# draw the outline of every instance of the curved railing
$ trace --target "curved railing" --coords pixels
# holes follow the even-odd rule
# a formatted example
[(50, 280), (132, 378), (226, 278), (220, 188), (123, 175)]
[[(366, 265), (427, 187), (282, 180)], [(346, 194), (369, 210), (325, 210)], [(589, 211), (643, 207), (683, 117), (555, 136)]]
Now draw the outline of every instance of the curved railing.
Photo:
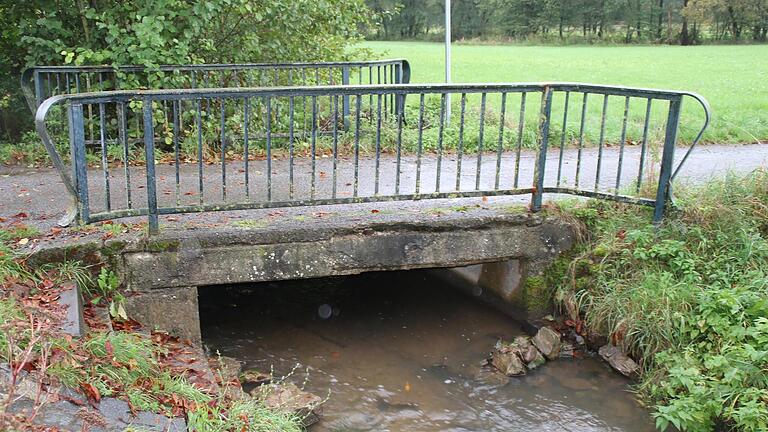
[[(607, 199), (654, 207), (654, 221), (659, 223), (672, 199), (671, 184), (709, 124), (710, 110), (706, 100), (695, 93), (573, 83), (519, 83), (505, 84), (408, 85), (190, 89), (104, 92), (56, 96), (43, 101), (36, 113), (36, 126), (77, 207), (73, 215), (81, 223), (148, 215), (150, 232), (158, 230), (158, 216), (167, 214), (279, 207), (422, 199), (531, 194), (531, 210), (540, 210), (544, 193), (567, 194)], [(675, 166), (675, 149), (683, 99), (690, 98), (702, 107), (705, 120), (688, 150)], [(52, 140), (49, 126), (61, 128), (55, 136), (68, 136), (71, 170), (66, 166)], [(99, 170), (89, 170), (86, 146), (88, 133), (101, 149), (91, 156), (100, 159)], [(68, 116), (67, 126), (48, 124), (49, 112), (64, 109)], [(644, 193), (643, 185), (655, 180), (654, 193)], [(448, 95), (455, 95), (453, 110), (446, 110)], [(654, 161), (650, 153), (655, 148), (660, 157)], [(387, 102), (402, 109), (388, 110)]]
[[(99, 91), (134, 90), (164, 88), (257, 87), (327, 85), (359, 85), (408, 84), (410, 80), (410, 65), (405, 58), (368, 61), (268, 63), (221, 64), (163, 65), (152, 67), (133, 65), (105, 66), (35, 66), (25, 69), (21, 75), (21, 88), (30, 109), (33, 113), (44, 99), (57, 95)], [(151, 79), (152, 74), (162, 74), (167, 77), (177, 79), (153, 83)]]

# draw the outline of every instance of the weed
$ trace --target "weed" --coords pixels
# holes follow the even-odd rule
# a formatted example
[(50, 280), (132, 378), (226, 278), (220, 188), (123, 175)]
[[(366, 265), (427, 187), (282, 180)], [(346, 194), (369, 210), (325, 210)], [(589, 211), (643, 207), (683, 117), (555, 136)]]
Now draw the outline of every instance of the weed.
[(764, 404), (768, 386), (768, 238), (768, 172), (761, 170), (742, 178), (731, 176), (680, 192), (680, 211), (670, 215), (660, 227), (649, 225), (649, 210), (619, 204), (591, 202), (570, 211), (589, 228), (589, 235), (581, 240), (580, 251), (563, 280), (557, 296), (566, 311), (576, 319), (584, 318), (593, 330), (609, 335), (642, 362), (644, 373), (637, 389), (648, 404), (654, 406), (657, 426), (666, 430), (671, 424), (680, 430), (705, 431), (716, 429), (755, 431), (768, 429), (768, 407)]

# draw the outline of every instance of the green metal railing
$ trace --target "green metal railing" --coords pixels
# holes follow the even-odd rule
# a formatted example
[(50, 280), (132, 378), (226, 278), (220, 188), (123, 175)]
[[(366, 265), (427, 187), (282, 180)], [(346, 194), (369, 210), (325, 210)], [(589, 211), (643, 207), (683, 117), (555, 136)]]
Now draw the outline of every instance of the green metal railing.
[[(655, 223), (661, 221), (672, 198), (672, 182), (709, 123), (710, 113), (706, 100), (695, 93), (572, 83), (519, 83), (509, 84), (407, 85), (363, 85), (113, 91), (54, 96), (42, 102), (36, 113), (36, 126), (74, 201), (73, 217), (83, 223), (147, 215), (151, 233), (158, 230), (158, 216), (169, 214), (263, 208), (386, 201), (529, 194), (531, 210), (540, 210), (544, 194), (569, 194), (653, 206)], [(702, 124), (685, 156), (676, 159), (675, 152), (683, 100), (689, 98), (703, 108)], [(65, 128), (72, 167), (66, 165), (49, 135), (50, 112), (64, 109), (68, 120)], [(659, 182), (652, 196), (640, 193), (651, 164), (651, 147), (658, 149), (658, 170), (651, 180)], [(99, 147), (100, 171), (88, 170), (86, 146), (89, 130)], [(447, 95), (455, 101), (452, 117), (448, 118)], [(609, 123), (617, 126), (616, 139), (609, 141)], [(590, 144), (586, 137), (592, 131), (600, 138)]]

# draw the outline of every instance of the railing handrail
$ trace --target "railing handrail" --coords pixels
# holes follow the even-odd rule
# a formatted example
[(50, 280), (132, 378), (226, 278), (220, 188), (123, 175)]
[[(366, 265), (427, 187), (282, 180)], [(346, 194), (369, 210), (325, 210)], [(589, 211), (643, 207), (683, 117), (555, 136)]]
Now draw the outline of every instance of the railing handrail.
[[(678, 118), (681, 103), (684, 97), (690, 97), (699, 103), (705, 114), (704, 122), (687, 152), (675, 168), (671, 159), (660, 181), (668, 188), (667, 197), (672, 200), (671, 183), (677, 175), (693, 149), (698, 144), (710, 122), (711, 114), (709, 105), (705, 98), (695, 92), (672, 90), (659, 90), (646, 88), (563, 82), (542, 82), (534, 83), (454, 84), (403, 84), (381, 85), (336, 85), (285, 87), (254, 87), (136, 90), (125, 90), (59, 95), (46, 99), (36, 111), (36, 128), (71, 194), (76, 195), (74, 184), (56, 151), (56, 147), (50, 140), (46, 124), (46, 117), (52, 106), (60, 104), (95, 104), (119, 102), (126, 102), (130, 100), (194, 100), (212, 98), (225, 98), (240, 99), (266, 97), (356, 96), (365, 95), (398, 95), (404, 97), (411, 94), (430, 93), (436, 94), (459, 93), (511, 93), (540, 92), (544, 94), (550, 94), (555, 91), (564, 92), (576, 92), (609, 96), (619, 96), (666, 100), (676, 107)], [(676, 136), (676, 129), (672, 135), (673, 147)], [(674, 128), (677, 129), (678, 119), (674, 119)], [(668, 157), (673, 158), (673, 151)]]
[(23, 94), (32, 112), (36, 111), (38, 97), (31, 86), (35, 73), (79, 73), (140, 72), (172, 72), (213, 71), (273, 69), (282, 69), (316, 68), (321, 69), (348, 67), (370, 67), (400, 65), (402, 83), (410, 83), (410, 64), (406, 59), (402, 58), (391, 59), (323, 62), (292, 62), (270, 63), (225, 63), (203, 64), (170, 64), (154, 66), (132, 65), (85, 65), (81, 66), (69, 65), (37, 65), (26, 68), (22, 71), (20, 81)]

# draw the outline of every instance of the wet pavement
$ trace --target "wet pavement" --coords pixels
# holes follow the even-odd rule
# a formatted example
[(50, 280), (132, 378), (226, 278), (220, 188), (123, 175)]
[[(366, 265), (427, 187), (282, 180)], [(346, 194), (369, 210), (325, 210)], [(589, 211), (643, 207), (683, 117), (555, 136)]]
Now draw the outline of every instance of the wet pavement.
[[(52, 227), (65, 213), (70, 201), (57, 172), (49, 168), (36, 169), (12, 166), (0, 166), (0, 216), (5, 218), (23, 212), (29, 216), (26, 222), (44, 229)], [(708, 145), (695, 149), (678, 178), (680, 183), (698, 183), (727, 172), (744, 173), (768, 164), (768, 145)], [(497, 162), (500, 167), (499, 188), (513, 188), (516, 176), (519, 187), (531, 187), (535, 154), (525, 150), (521, 156), (519, 173), (515, 175), (515, 154), (504, 153), (499, 163), (495, 153), (484, 153), (479, 164), (476, 154), (464, 155), (462, 159), (462, 174), (459, 189), (463, 191), (474, 190), (478, 183), (482, 191), (495, 188)], [(384, 154), (379, 163), (379, 195), (415, 194), (418, 171), (420, 193), (435, 192), (437, 184), (437, 158), (433, 155), (425, 155), (419, 165), (413, 156), (402, 157), (398, 177), (396, 157)], [(175, 185), (175, 167), (162, 164), (156, 167), (158, 178), (158, 198), (161, 206), (172, 206), (178, 202), (191, 205), (199, 203), (198, 187), (199, 179), (197, 164), (184, 164), (179, 169), (180, 186)], [(267, 201), (267, 186), (266, 161), (258, 160), (249, 163), (249, 184), (246, 192), (244, 165), (242, 161), (227, 163), (226, 202)], [(334, 195), (339, 198), (351, 198), (354, 193), (354, 162), (349, 158), (340, 159), (334, 172), (331, 158), (321, 157), (316, 162), (314, 188), (315, 198), (330, 198)], [(596, 177), (597, 148), (584, 149), (583, 161), (580, 167), (580, 186), (592, 190), (596, 183), (600, 191), (613, 192), (618, 172), (618, 148), (605, 148), (599, 181)], [(219, 223), (234, 217), (260, 218), (275, 211), (266, 209), (214, 214), (164, 217), (161, 222)], [(351, 212), (404, 208), (415, 204), (389, 202), (366, 206), (331, 206), (312, 208), (285, 208), (280, 210), (289, 216), (299, 216), (318, 211)], [(287, 201), (290, 197), (287, 159), (276, 159), (272, 161), (271, 198), (272, 202)], [(312, 177), (311, 160), (297, 157), (294, 175), (293, 200), (309, 199), (312, 195)], [(220, 165), (206, 165), (203, 174), (204, 190), (203, 195), (207, 203), (224, 203)], [(375, 195), (376, 161), (371, 157), (362, 157), (358, 170), (358, 196), (371, 196)], [(110, 203), (113, 209), (125, 208), (127, 204), (125, 175), (122, 167), (110, 170)], [(457, 189), (457, 155), (444, 155), (441, 161), (439, 190), (449, 192)], [(625, 151), (622, 170), (620, 177), (623, 187), (628, 187), (638, 178), (639, 146), (628, 146)], [(101, 170), (93, 169), (89, 173), (92, 213), (106, 209), (103, 176)], [(143, 179), (144, 168), (133, 166), (130, 170), (132, 202), (136, 207), (146, 206), (146, 185)], [(561, 182), (562, 186), (574, 186), (576, 177), (576, 151), (568, 148), (563, 155)], [(556, 149), (548, 154), (546, 186), (555, 186), (560, 156)], [(489, 198), (495, 202), (528, 203), (529, 195), (515, 197)], [(657, 164), (647, 163), (645, 173), (659, 172)], [(687, 149), (680, 148), (676, 153), (678, 162)], [(457, 200), (449, 200), (452, 206)]]

